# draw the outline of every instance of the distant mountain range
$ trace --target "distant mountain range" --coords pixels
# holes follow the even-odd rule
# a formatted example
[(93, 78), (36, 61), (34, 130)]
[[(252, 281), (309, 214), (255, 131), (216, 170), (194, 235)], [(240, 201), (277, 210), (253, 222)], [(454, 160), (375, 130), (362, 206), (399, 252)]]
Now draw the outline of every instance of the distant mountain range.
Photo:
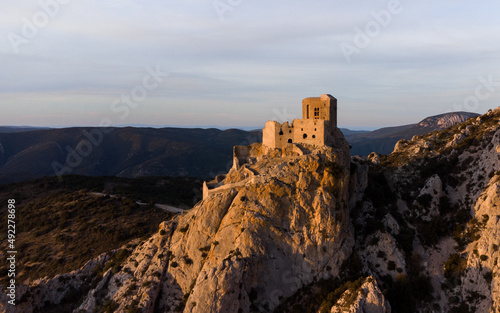
[(392, 152), (397, 141), (404, 139), (410, 139), (416, 135), (423, 135), (436, 130), (440, 130), (462, 122), (470, 118), (479, 116), (479, 114), (467, 112), (452, 112), (429, 117), (416, 124), (412, 124), (400, 126), (383, 128), (368, 132), (351, 132), (353, 131), (344, 132), (344, 135), (351, 146), (351, 155), (357, 155), (366, 156), (372, 152), (376, 152), (382, 154), (388, 154)]
[(262, 140), (260, 131), (250, 132), (235, 130), (163, 128), (164, 129), (126, 127), (128, 128), (112, 128), (112, 132), (101, 137), (97, 135), (99, 128), (72, 128), (41, 130), (22, 132), (0, 133), (0, 183), (14, 182), (46, 176), (53, 176), (58, 173), (98, 176), (139, 177), (148, 176), (188, 176), (206, 179), (228, 170), (232, 163), (232, 151), (234, 145), (247, 145)]
[[(76, 174), (94, 176), (140, 177), (147, 176), (187, 176), (208, 179), (218, 174), (227, 172), (232, 164), (232, 150), (234, 145), (246, 145), (261, 141), (262, 131), (246, 131), (234, 129), (227, 130), (191, 128), (136, 128), (132, 127), (116, 128), (109, 134), (91, 139), (89, 134), (95, 134), (98, 128), (78, 128), (44, 129), (25, 127), (0, 127), (0, 184), (20, 181), (59, 174)], [(383, 154), (387, 154), (393, 151), (395, 143), (401, 139), (410, 139), (414, 136), (445, 128), (479, 115), (474, 113), (455, 112), (429, 117), (419, 123), (395, 127), (382, 128), (371, 132), (342, 130), (347, 140), (352, 147), (351, 154), (365, 156), (373, 151)]]
[(6, 133), (21, 132), (37, 130), (46, 130), (51, 128), (45, 127), (39, 127), (21, 126), (0, 126), (0, 133)]

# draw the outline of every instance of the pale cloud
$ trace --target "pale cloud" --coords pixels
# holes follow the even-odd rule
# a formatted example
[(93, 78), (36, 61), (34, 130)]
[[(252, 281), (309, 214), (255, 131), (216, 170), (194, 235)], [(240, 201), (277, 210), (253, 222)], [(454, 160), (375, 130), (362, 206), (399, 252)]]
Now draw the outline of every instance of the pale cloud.
[[(212, 1), (106, 0), (73, 1), (60, 7), (57, 15), (16, 53), (9, 44), (8, 33), (22, 34), (23, 18), (31, 19), (42, 8), (34, 1), (7, 1), (0, 13), (0, 104), (4, 107), (23, 107), (27, 111), (45, 112), (42, 119), (16, 111), (16, 117), (2, 114), (0, 124), (60, 125), (60, 117), (51, 121), (51, 116), (65, 115), (67, 120), (79, 125), (98, 125), (99, 118), (111, 114), (109, 107), (114, 98), (128, 92), (142, 81), (146, 67), (158, 65), (171, 74), (122, 124), (158, 124), (159, 116), (165, 115), (165, 124), (203, 125), (225, 125), (239, 123), (243, 126), (260, 125), (273, 116), (273, 109), (287, 107), (290, 112), (298, 113), (303, 98), (329, 92), (339, 99), (342, 116), (340, 124), (344, 126), (378, 126), (415, 122), (418, 118), (453, 110), (453, 104), (473, 92), (480, 76), (492, 75), (499, 81), (500, 42), (496, 40), (500, 22), (495, 15), (500, 6), (496, 1), (485, 1), (480, 5), (466, 1), (400, 1), (401, 12), (392, 16), (390, 22), (347, 63), (340, 46), (343, 42), (352, 43), (358, 29), (363, 30), (379, 11), (387, 9), (389, 1), (360, 1), (354, 2), (317, 0), (312, 2), (297, 1), (243, 1), (220, 20)], [(500, 90), (476, 107), (480, 113), (499, 104)], [(85, 115), (82, 106), (87, 106), (90, 113)]]

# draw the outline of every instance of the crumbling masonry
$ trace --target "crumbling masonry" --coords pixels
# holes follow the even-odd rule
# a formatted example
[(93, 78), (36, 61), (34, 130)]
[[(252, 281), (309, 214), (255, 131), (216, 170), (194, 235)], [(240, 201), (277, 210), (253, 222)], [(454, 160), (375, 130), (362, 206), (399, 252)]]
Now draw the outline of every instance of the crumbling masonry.
[(295, 119), (290, 125), (287, 121), (282, 124), (275, 121), (268, 121), (263, 130), (263, 144), (271, 148), (283, 148), (290, 144), (297, 143), (301, 143), (321, 146), (324, 145), (331, 145), (332, 141), (332, 128), (337, 127), (337, 99), (328, 94), (324, 94), (319, 97), (311, 97), (307, 98), (302, 101), (302, 119)]
[[(337, 99), (328, 94), (324, 94), (319, 97), (313, 97), (307, 98), (302, 101), (302, 110), (303, 114), (302, 119), (295, 119), (290, 125), (287, 121), (282, 124), (275, 121), (268, 121), (263, 130), (263, 145), (271, 149), (280, 148), (284, 154), (287, 150), (300, 155), (304, 153), (298, 144), (306, 144), (318, 146), (332, 146), (334, 139), (334, 134), (333, 130), (337, 127)], [(249, 157), (248, 153), (250, 148), (245, 146), (235, 146), (233, 150), (233, 167), (230, 171), (243, 169), (244, 179), (234, 183), (225, 184), (224, 180), (227, 175), (220, 175), (210, 182), (204, 182), (203, 187), (203, 200), (224, 190), (233, 189), (238, 190), (244, 187), (248, 183), (256, 184), (265, 182), (267, 178), (247, 168), (249, 164), (256, 161)]]

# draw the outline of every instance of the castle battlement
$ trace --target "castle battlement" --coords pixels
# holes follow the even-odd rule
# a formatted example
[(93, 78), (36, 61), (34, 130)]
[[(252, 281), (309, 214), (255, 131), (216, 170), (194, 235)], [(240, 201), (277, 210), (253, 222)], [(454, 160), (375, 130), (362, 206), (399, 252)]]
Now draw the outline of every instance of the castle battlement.
[(300, 143), (309, 144), (318, 146), (331, 145), (332, 135), (332, 128), (337, 128), (337, 99), (328, 94), (324, 94), (319, 97), (311, 97), (307, 98), (302, 101), (302, 119), (294, 119), (290, 125), (287, 121), (281, 124), (275, 121), (268, 121), (263, 130), (263, 144), (271, 148), (282, 148), (289, 144)]

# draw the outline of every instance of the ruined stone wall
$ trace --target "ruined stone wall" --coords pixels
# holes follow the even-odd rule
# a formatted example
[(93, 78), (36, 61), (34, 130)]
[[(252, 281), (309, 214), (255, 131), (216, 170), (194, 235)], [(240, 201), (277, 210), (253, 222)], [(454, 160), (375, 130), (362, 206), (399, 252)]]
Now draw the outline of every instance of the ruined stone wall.
[(268, 121), (265, 126), (263, 130), (263, 144), (269, 147), (276, 148), (281, 148), (285, 147), (289, 143), (294, 142), (294, 127), (287, 122), (281, 124), (277, 122), (273, 121)]
[(294, 129), (294, 143), (302, 143), (320, 146), (327, 144), (325, 141), (329, 127), (329, 122), (322, 119), (318, 120), (310, 119), (302, 119), (293, 121)]
[(277, 128), (279, 128), (279, 123), (275, 121), (267, 121), (263, 130), (263, 144), (269, 147), (276, 147), (276, 142)]
[(337, 127), (337, 99), (329, 95), (324, 94), (320, 96), (323, 103), (327, 103), (328, 112), (326, 114), (330, 117), (326, 120), (329, 120), (331, 128), (332, 127)]
[(301, 143), (321, 146), (330, 144), (331, 140), (331, 130), (337, 126), (337, 99), (328, 94), (324, 94), (319, 97), (312, 97), (304, 99), (302, 103), (303, 119), (296, 119), (290, 124), (287, 122), (281, 124), (275, 121), (268, 121), (263, 130), (263, 144), (268, 147), (273, 148), (278, 148), (282, 149), (291, 143)]
[(291, 143), (302, 143), (320, 146), (325, 145), (329, 145), (331, 135), (330, 134), (331, 130), (330, 123), (323, 119), (316, 120), (312, 119), (295, 119), (291, 127), (287, 122), (282, 124), (272, 121), (268, 121), (263, 131), (263, 144), (271, 148), (278, 148), (282, 149)]

